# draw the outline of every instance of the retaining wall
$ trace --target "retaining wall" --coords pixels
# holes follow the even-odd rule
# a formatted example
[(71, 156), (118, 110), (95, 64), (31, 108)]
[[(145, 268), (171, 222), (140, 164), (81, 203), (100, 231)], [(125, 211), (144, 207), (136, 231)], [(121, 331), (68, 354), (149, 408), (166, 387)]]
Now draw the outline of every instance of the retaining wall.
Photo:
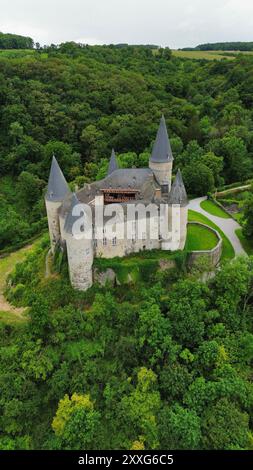
[(214, 229), (202, 223), (196, 222), (188, 222), (188, 224), (195, 225), (200, 225), (204, 227), (208, 230), (215, 234), (217, 238), (217, 244), (213, 249), (209, 250), (204, 250), (194, 251), (190, 253), (189, 252), (189, 256), (188, 261), (189, 265), (193, 265), (198, 259), (204, 256), (205, 256), (214, 267), (217, 266), (221, 258), (222, 252), (222, 239), (219, 233)]

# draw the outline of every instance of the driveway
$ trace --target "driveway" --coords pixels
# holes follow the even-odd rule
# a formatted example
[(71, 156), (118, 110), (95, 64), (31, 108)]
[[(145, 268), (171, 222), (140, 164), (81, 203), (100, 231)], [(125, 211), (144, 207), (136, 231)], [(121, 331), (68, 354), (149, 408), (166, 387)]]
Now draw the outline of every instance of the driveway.
[(198, 212), (205, 216), (218, 226), (224, 233), (230, 241), (235, 251), (235, 255), (246, 255), (246, 253), (242, 247), (240, 242), (235, 232), (235, 230), (242, 227), (232, 218), (223, 218), (216, 216), (212, 215), (204, 210), (200, 205), (201, 202), (207, 199), (207, 197), (202, 197), (191, 200), (188, 205), (188, 209)]

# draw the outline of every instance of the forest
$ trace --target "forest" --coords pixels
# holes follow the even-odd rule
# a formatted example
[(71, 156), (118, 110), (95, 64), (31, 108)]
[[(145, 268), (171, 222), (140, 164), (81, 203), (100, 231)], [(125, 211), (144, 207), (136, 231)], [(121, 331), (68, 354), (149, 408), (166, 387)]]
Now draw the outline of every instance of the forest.
[[(182, 256), (175, 268), (162, 271), (147, 262), (138, 283), (102, 286), (97, 284), (84, 293), (73, 290), (69, 284), (66, 260), (63, 255), (54, 261), (52, 276), (44, 278), (45, 258), (49, 245), (48, 235), (41, 235), (47, 226), (43, 201), (52, 155), (56, 157), (72, 189), (106, 174), (111, 148), (115, 147), (120, 167), (146, 167), (161, 115), (165, 115), (174, 156), (174, 169), (181, 168), (188, 195), (200, 196), (253, 179), (253, 58), (241, 55), (232, 60), (211, 61), (183, 59), (171, 56), (171, 50), (137, 46), (83, 46), (71, 42), (36, 50), (30, 55), (0, 57), (0, 251), (12, 250), (41, 234), (32, 251), (8, 276), (5, 295), (12, 304), (28, 310), (19, 321), (0, 321), (0, 449), (253, 449), (252, 420), (253, 395), (252, 376), (253, 344), (253, 259), (245, 257), (222, 263), (215, 276), (202, 282), (203, 264), (188, 268)], [(253, 189), (250, 189), (243, 210), (245, 237), (253, 238)]]
[(32, 38), (14, 34), (0, 32), (0, 49), (33, 49), (34, 45), (34, 42)]
[(95, 285), (85, 293), (75, 291), (70, 287), (66, 264), (64, 260), (50, 278), (44, 279), (43, 274), (45, 254), (49, 248), (47, 235), (8, 278), (7, 299), (19, 306), (29, 306), (27, 320), (14, 323), (0, 322), (1, 347), (0, 352), (0, 384), (1, 390), (0, 449), (176, 449), (253, 449), (251, 412), (253, 403), (252, 364), (253, 355), (252, 312), (253, 259), (239, 258), (222, 266), (214, 278), (207, 283), (201, 282), (201, 265), (188, 272), (182, 262), (175, 270), (158, 271), (146, 265), (142, 280), (130, 285), (104, 286)]
[(209, 51), (253, 51), (253, 42), (219, 42), (217, 43), (211, 43), (201, 44), (193, 48), (189, 47), (183, 48), (182, 50), (188, 51), (186, 50)]

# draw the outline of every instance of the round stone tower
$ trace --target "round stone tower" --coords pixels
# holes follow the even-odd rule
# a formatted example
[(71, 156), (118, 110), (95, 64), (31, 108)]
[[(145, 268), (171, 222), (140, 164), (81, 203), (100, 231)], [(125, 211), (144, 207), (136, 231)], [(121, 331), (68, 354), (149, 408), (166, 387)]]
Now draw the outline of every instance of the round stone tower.
[[(77, 289), (85, 291), (92, 286), (93, 280), (92, 268), (94, 256), (92, 232), (92, 219), (86, 211), (85, 208), (83, 210), (81, 204), (77, 198), (75, 192), (72, 196), (71, 205), (65, 220), (64, 231), (66, 243), (70, 281), (72, 286)], [(75, 224), (79, 228), (75, 231)]]
[(180, 170), (178, 170), (177, 174), (168, 197), (168, 210), (169, 222), (171, 233), (171, 237), (169, 241), (164, 240), (161, 245), (162, 249), (167, 250), (175, 251), (176, 250), (183, 250), (185, 245), (187, 234), (188, 205), (188, 201), (187, 194), (185, 188)]

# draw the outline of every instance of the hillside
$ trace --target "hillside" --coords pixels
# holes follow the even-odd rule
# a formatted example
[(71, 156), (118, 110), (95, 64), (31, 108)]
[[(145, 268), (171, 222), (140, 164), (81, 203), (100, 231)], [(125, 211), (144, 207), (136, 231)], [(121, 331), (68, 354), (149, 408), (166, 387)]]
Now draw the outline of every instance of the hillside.
[(184, 48), (181, 50), (188, 51), (194, 50), (197, 51), (253, 51), (253, 42), (220, 42), (216, 43), (211, 43), (201, 44), (193, 48), (189, 47)]
[(250, 413), (253, 401), (252, 376), (252, 304), (250, 293), (253, 275), (252, 260), (238, 259), (222, 267), (211, 282), (202, 283), (199, 278), (203, 265), (187, 273), (182, 262), (177, 264), (177, 268), (158, 271), (154, 268), (154, 259), (139, 255), (142, 276), (127, 286), (95, 285), (85, 293), (74, 291), (69, 284), (66, 264), (63, 259), (60, 269), (56, 265), (50, 277), (45, 278), (45, 256), (48, 249), (47, 236), (9, 276), (8, 299), (18, 306), (29, 307), (25, 321), (11, 322), (9, 318), (0, 322), (1, 349), (0, 360), (1, 406), (2, 412), (0, 442), (1, 449), (192, 449), (252, 449)]
[(1, 217), (0, 222), (0, 249), (18, 246), (38, 233), (46, 226), (43, 192), (47, 182), (51, 158), (54, 153), (72, 187), (103, 176), (107, 170), (108, 160), (112, 146), (117, 151), (119, 164), (123, 167), (135, 166), (139, 167), (146, 166), (162, 111), (168, 126), (175, 162), (175, 172), (180, 166), (189, 194), (203, 195), (217, 187), (250, 178), (253, 174), (252, 106), (253, 86), (252, 76), (253, 62), (252, 57), (240, 57), (225, 61), (187, 60), (172, 56), (169, 49), (158, 49), (154, 55), (152, 48), (137, 46), (79, 46), (73, 43), (66, 43), (57, 48), (51, 47), (41, 51), (18, 51), (20, 55), (6, 53), (0, 54), (0, 174)]
[[(96, 259), (96, 279), (93, 286), (85, 292), (75, 290), (70, 286), (65, 254), (58, 250), (54, 260), (48, 257), (49, 238), (47, 233), (33, 241), (46, 227), (44, 196), (52, 155), (56, 157), (72, 189), (106, 175), (111, 148), (115, 148), (121, 168), (147, 166), (151, 147), (161, 115), (165, 115), (174, 157), (174, 169), (181, 168), (189, 196), (202, 196), (219, 188), (239, 186), (253, 177), (253, 58), (243, 56), (216, 60), (174, 57), (170, 50), (138, 46), (82, 46), (72, 43), (40, 50), (1, 51), (0, 58), (0, 292), (2, 303), (0, 309), (0, 406), (1, 410), (0, 449), (10, 450), (163, 449), (252, 449), (252, 409), (253, 403), (252, 370), (253, 351), (252, 294), (253, 276), (252, 257), (234, 258), (235, 252), (229, 240), (213, 222), (197, 212), (189, 211), (189, 220), (202, 222), (218, 230), (223, 241), (222, 263), (215, 274), (205, 258), (193, 266), (187, 264), (188, 250), (213, 248), (218, 240), (208, 229), (189, 225), (185, 251), (175, 253), (143, 252), (123, 258)], [(246, 194), (237, 195), (225, 190), (224, 205), (244, 204), (240, 217), (244, 225), (241, 240), (253, 239), (253, 190), (248, 184)], [(227, 220), (230, 215), (213, 201), (205, 201), (206, 214), (217, 214)], [(114, 280), (101, 283), (98, 277), (108, 269), (114, 270)]]

